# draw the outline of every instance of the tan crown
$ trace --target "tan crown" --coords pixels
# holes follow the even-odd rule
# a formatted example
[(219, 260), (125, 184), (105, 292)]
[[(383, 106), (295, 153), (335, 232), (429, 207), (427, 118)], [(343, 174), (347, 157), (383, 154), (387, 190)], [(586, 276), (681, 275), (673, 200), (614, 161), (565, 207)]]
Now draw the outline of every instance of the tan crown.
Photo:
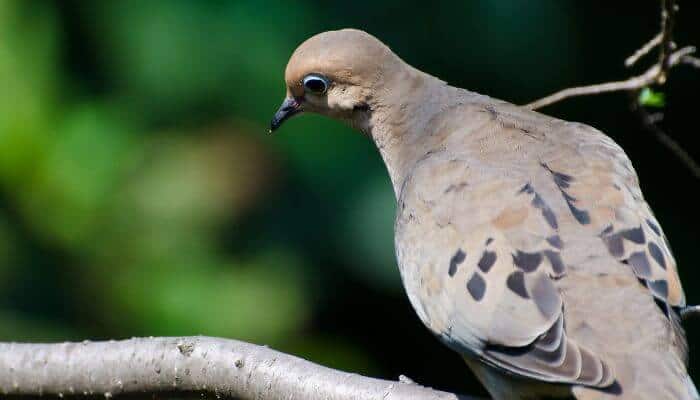
[(385, 45), (375, 37), (363, 31), (351, 29), (323, 32), (308, 39), (297, 48), (289, 60), (285, 74), (285, 80), (288, 88), (293, 96), (300, 96), (304, 94), (302, 81), (305, 76), (312, 73), (322, 74), (335, 83), (353, 85), (368, 88), (379, 80), (383, 71), (400, 61), (396, 55)]

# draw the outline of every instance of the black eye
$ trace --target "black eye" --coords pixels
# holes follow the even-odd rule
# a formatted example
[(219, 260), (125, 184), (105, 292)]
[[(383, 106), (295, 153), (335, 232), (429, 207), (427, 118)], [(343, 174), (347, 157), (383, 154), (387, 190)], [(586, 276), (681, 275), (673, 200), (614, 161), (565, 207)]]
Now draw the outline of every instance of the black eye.
[(312, 74), (306, 76), (303, 80), (303, 85), (306, 90), (313, 93), (318, 94), (322, 94), (326, 92), (328, 88), (328, 82), (326, 78), (319, 75)]

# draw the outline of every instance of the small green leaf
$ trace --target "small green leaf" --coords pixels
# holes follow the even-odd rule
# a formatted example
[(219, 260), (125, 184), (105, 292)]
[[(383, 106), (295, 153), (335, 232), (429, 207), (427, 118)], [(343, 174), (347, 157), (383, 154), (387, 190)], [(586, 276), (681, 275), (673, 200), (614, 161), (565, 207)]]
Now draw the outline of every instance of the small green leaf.
[(646, 86), (640, 93), (638, 99), (639, 104), (645, 106), (650, 107), (661, 108), (665, 106), (665, 94), (662, 92), (657, 92)]

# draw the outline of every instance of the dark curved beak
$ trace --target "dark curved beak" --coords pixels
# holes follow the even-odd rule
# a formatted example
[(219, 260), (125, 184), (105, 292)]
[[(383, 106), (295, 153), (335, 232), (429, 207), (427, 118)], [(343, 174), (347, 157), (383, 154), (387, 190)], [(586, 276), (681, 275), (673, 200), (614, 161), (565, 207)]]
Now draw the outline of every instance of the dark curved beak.
[(294, 97), (286, 98), (272, 119), (270, 126), (269, 132), (271, 133), (281, 126), (283, 122), (301, 111), (300, 104)]

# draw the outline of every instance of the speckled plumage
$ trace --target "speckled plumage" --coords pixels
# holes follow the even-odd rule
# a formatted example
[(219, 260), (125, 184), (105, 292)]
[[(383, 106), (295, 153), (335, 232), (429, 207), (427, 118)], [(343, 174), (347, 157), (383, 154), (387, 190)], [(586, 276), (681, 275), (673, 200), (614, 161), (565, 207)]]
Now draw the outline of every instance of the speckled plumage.
[[(319, 34), (301, 45), (291, 58), (286, 75), (288, 94), (302, 110), (322, 113), (348, 122), (373, 138), (387, 166), (398, 202), (395, 235), (396, 257), (407, 294), (420, 319), (444, 344), (461, 354), (495, 399), (573, 396), (578, 399), (698, 399), (685, 367), (687, 348), (676, 310), (686, 303), (671, 250), (657, 220), (644, 200), (635, 171), (623, 150), (602, 132), (582, 124), (563, 121), (449, 85), (406, 64), (376, 39), (361, 31), (345, 30)], [(301, 80), (308, 72), (326, 75), (331, 85), (324, 94), (305, 93)]]

